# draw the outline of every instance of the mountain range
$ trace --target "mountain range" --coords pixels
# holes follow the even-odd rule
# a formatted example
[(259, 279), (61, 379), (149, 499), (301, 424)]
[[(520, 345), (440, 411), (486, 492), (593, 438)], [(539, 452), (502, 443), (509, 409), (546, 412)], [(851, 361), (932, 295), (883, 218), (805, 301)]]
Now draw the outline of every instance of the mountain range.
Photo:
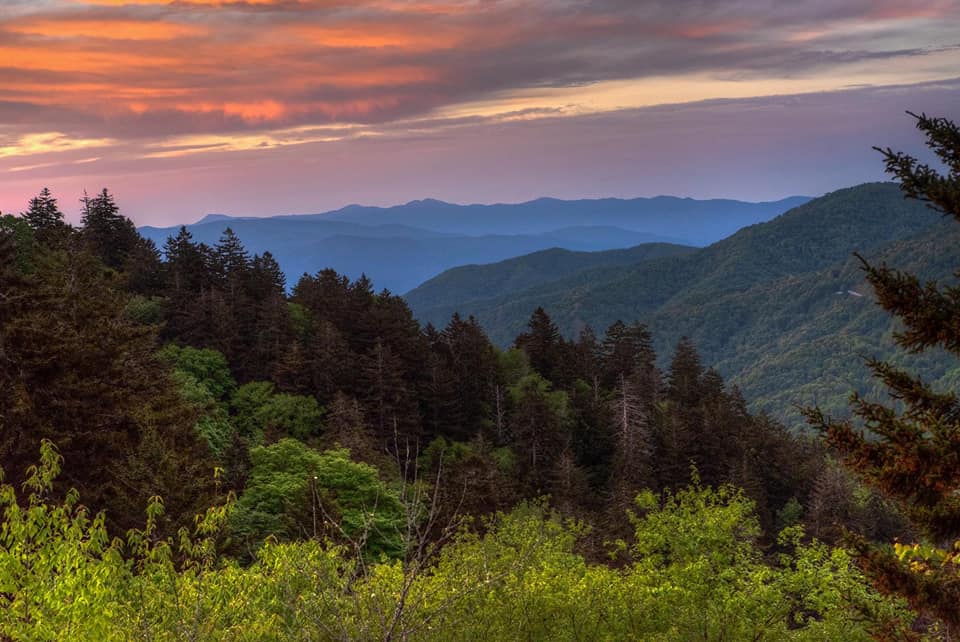
[[(542, 305), (566, 335), (573, 337), (588, 324), (599, 334), (617, 319), (648, 323), (664, 363), (681, 336), (692, 337), (705, 362), (739, 387), (754, 406), (796, 426), (800, 423), (796, 404), (818, 404), (830, 411), (843, 414), (850, 391), (878, 392), (863, 363), (864, 356), (895, 357), (900, 363), (917, 365), (920, 358), (896, 356), (890, 337), (895, 328), (889, 316), (876, 306), (854, 251), (872, 262), (885, 262), (932, 279), (948, 278), (960, 260), (960, 234), (922, 203), (905, 200), (894, 184), (868, 184), (832, 193), (804, 204), (768, 222), (749, 226), (707, 248), (656, 253), (641, 246), (625, 252), (590, 254), (542, 252), (486, 266), (459, 267), (438, 276), (405, 295), (419, 321), (443, 326), (454, 311), (476, 316), (493, 340), (503, 346), (524, 329), (532, 310)], [(958, 382), (960, 374), (949, 361), (930, 354), (922, 358), (928, 376), (944, 385)]]
[[(546, 198), (519, 204), (457, 205), (428, 199), (388, 208), (350, 206), (328, 213), (254, 218), (212, 214), (187, 227), (195, 239), (213, 245), (229, 226), (252, 253), (271, 251), (292, 283), (303, 273), (314, 273), (328, 266), (354, 279), (365, 273), (378, 289), (405, 292), (449, 268), (460, 265), (489, 263), (551, 248), (591, 251), (625, 248), (651, 242), (701, 246), (726, 237), (741, 227), (770, 219), (805, 201), (808, 197), (793, 197), (773, 202), (755, 203), (727, 200), (698, 200), (665, 196), (653, 198), (562, 201)], [(142, 227), (139, 232), (162, 247), (167, 238), (177, 234), (179, 227)]]

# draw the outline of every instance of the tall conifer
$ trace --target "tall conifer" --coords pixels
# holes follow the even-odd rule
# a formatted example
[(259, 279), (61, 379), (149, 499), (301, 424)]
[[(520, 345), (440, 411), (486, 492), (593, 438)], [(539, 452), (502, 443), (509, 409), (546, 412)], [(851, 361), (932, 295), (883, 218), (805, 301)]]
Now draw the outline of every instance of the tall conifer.
[[(875, 376), (886, 385), (895, 404), (876, 402), (853, 394), (853, 412), (857, 421), (828, 419), (817, 409), (807, 410), (808, 420), (823, 431), (828, 442), (863, 479), (900, 501), (907, 515), (930, 539), (933, 545), (899, 546), (896, 551), (859, 542), (868, 570), (883, 587), (905, 595), (917, 609), (935, 614), (947, 624), (951, 637), (960, 635), (960, 460), (960, 403), (955, 392), (937, 390), (918, 376), (883, 361), (872, 360), (868, 363)], [(861, 258), (867, 277), (876, 294), (878, 304), (901, 320), (904, 328), (894, 336), (897, 344), (911, 353), (939, 347), (960, 358), (960, 286), (923, 282), (916, 276), (884, 265), (873, 265)], [(905, 197), (922, 200), (935, 210), (960, 222), (960, 128), (948, 119), (914, 115), (918, 129), (926, 135), (926, 143), (946, 169), (944, 174), (906, 154), (882, 148), (887, 171), (898, 179)]]

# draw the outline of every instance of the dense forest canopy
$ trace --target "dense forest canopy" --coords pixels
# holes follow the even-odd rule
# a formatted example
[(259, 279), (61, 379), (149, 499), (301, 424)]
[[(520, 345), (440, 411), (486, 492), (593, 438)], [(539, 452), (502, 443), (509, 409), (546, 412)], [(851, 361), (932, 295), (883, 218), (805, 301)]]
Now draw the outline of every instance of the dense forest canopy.
[(960, 231), (919, 202), (905, 199), (894, 183), (871, 183), (836, 191), (810, 201), (770, 221), (746, 228), (702, 250), (665, 253), (648, 244), (626, 251), (580, 254), (558, 251), (539, 253), (489, 265), (461, 267), (439, 275), (404, 296), (422, 322), (444, 323), (453, 311), (475, 315), (496, 345), (507, 346), (523, 328), (532, 308), (543, 305), (566, 338), (575, 338), (582, 327), (605, 328), (618, 319), (639, 320), (650, 328), (662, 367), (682, 336), (693, 339), (704, 360), (742, 390), (752, 411), (768, 413), (794, 430), (807, 429), (797, 405), (817, 405), (832, 412), (845, 411), (850, 390), (866, 394), (883, 391), (860, 365), (862, 354), (893, 360), (902, 366), (919, 367), (941, 386), (953, 386), (960, 375), (955, 361), (936, 351), (920, 357), (896, 353), (891, 339), (897, 322), (876, 305), (873, 291), (853, 253), (858, 252), (873, 262), (902, 266), (925, 280), (948, 278), (960, 260)]
[(85, 199), (82, 227), (67, 226), (52, 194), (45, 188), (21, 215), (0, 217), (0, 461), (5, 475), (0, 494), (5, 520), (0, 537), (0, 635), (15, 639), (130, 639), (572, 639), (905, 639), (938, 632), (938, 622), (920, 619), (901, 600), (878, 593), (841, 543), (847, 530), (869, 541), (915, 540), (914, 528), (882, 494), (861, 485), (812, 438), (798, 437), (765, 415), (751, 414), (741, 392), (704, 364), (694, 342), (684, 337), (658, 359), (655, 337), (643, 323), (616, 320), (598, 333), (588, 326), (568, 340), (544, 308), (536, 307), (508, 350), (495, 347), (475, 318), (454, 314), (440, 327), (419, 325), (403, 298), (327, 269), (301, 276), (291, 288), (271, 253), (251, 255), (230, 228), (214, 245), (195, 241), (185, 227), (159, 247), (140, 236), (107, 190)]

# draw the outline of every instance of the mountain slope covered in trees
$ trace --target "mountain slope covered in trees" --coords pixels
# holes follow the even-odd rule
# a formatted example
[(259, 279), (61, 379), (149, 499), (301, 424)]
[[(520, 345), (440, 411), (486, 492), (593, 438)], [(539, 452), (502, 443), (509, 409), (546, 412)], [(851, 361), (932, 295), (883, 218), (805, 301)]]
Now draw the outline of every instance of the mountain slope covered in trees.
[[(957, 253), (957, 232), (940, 224), (939, 216), (915, 201), (905, 201), (894, 184), (868, 184), (822, 196), (767, 223), (748, 227), (729, 238), (689, 254), (618, 266), (583, 270), (566, 277), (489, 298), (467, 298), (469, 283), (495, 277), (506, 264), (474, 267), (468, 280), (455, 270), (434, 279), (406, 295), (417, 317), (424, 322), (438, 321), (454, 311), (475, 315), (496, 343), (505, 344), (521, 329), (530, 308), (543, 305), (564, 333), (572, 337), (585, 326), (602, 328), (619, 319), (640, 319), (652, 329), (660, 351), (685, 335), (694, 339), (705, 361), (742, 388), (755, 407), (795, 423), (798, 419), (793, 404), (818, 403), (829, 409), (842, 409), (851, 389), (867, 390), (872, 386), (859, 367), (863, 355), (887, 355), (892, 322), (875, 307), (852, 252), (859, 251), (868, 258), (905, 264), (930, 278), (947, 276)], [(516, 270), (528, 259), (523, 256), (510, 263)], [(954, 377), (941, 366), (939, 377)]]
[[(290, 279), (328, 267), (355, 279), (366, 273), (377, 289), (405, 292), (450, 267), (473, 263), (488, 263), (555, 247), (585, 252), (621, 248), (652, 242), (701, 245), (720, 239), (744, 226), (769, 219), (808, 199), (797, 197), (766, 203), (657, 197), (652, 199), (566, 201), (547, 199), (512, 205), (455, 205), (427, 199), (389, 208), (352, 206), (324, 214), (235, 219), (224, 215), (209, 216), (187, 228), (197, 241), (214, 244), (229, 226), (254, 253), (271, 252)], [(179, 229), (144, 227), (139, 231), (160, 246)]]
[(813, 440), (791, 434), (769, 417), (749, 413), (744, 397), (704, 364), (693, 341), (682, 339), (659, 360), (649, 328), (617, 320), (597, 335), (585, 329), (568, 341), (543, 308), (534, 309), (508, 350), (497, 349), (475, 319), (454, 314), (441, 327), (419, 325), (404, 299), (328, 269), (302, 276), (291, 289), (271, 253), (251, 254), (232, 231), (208, 246), (182, 229), (159, 249), (137, 232), (106, 190), (84, 202), (83, 228), (68, 227), (49, 192), (41, 192), (22, 217), (0, 216), (0, 484), (4, 523), (0, 546), (0, 638), (126, 639), (132, 630), (155, 637), (303, 639), (306, 630), (319, 639), (449, 639), (452, 631), (486, 639), (595, 639), (689, 639), (695, 632), (756, 639), (864, 639), (873, 631), (905, 630), (917, 619), (901, 602), (879, 596), (837, 544), (844, 526), (879, 541), (912, 535), (883, 496), (858, 488)]

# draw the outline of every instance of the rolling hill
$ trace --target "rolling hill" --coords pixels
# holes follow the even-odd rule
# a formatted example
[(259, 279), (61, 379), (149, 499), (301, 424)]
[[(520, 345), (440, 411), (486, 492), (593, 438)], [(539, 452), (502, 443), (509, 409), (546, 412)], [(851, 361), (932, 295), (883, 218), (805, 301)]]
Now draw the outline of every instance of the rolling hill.
[[(517, 273), (541, 260), (537, 255), (515, 259), (510, 263), (444, 273), (406, 295), (420, 321), (443, 325), (453, 310), (477, 316), (494, 341), (504, 345), (521, 330), (534, 307), (543, 306), (569, 337), (588, 324), (599, 332), (618, 319), (643, 321), (652, 328), (660, 357), (665, 360), (680, 336), (694, 339), (706, 363), (714, 366), (760, 408), (796, 426), (799, 417), (793, 405), (815, 403), (841, 413), (850, 390), (870, 391), (873, 387), (862, 364), (862, 355), (888, 356), (894, 352), (889, 338), (893, 328), (890, 318), (875, 306), (852, 252), (858, 251), (871, 261), (886, 261), (932, 278), (946, 278), (960, 261), (960, 235), (924, 205), (903, 199), (895, 184), (869, 184), (835, 192), (805, 204), (769, 222), (744, 228), (729, 238), (697, 251), (621, 265), (575, 269), (556, 279), (514, 289), (493, 288), (484, 296), (471, 295), (470, 282), (496, 281), (497, 275), (508, 268)], [(947, 361), (925, 357), (932, 377), (951, 382), (957, 375)]]

